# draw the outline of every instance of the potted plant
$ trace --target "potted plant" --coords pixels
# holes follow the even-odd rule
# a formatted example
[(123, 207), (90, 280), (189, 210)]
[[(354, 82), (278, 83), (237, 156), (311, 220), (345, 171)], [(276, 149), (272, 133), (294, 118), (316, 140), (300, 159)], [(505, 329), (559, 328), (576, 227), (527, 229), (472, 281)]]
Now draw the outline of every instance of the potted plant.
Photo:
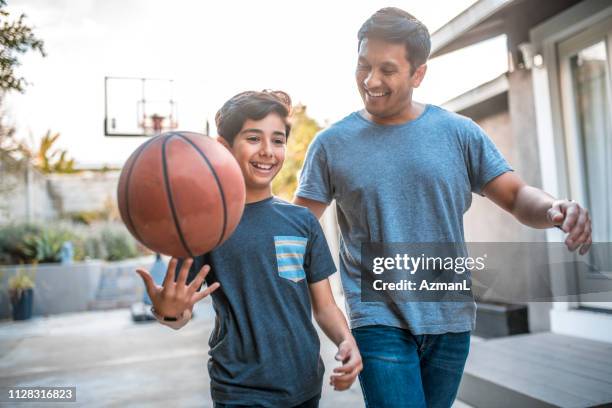
[(31, 318), (32, 314), (34, 290), (34, 280), (22, 271), (20, 269), (16, 275), (10, 278), (8, 284), (8, 291), (12, 307), (13, 320), (26, 320)]

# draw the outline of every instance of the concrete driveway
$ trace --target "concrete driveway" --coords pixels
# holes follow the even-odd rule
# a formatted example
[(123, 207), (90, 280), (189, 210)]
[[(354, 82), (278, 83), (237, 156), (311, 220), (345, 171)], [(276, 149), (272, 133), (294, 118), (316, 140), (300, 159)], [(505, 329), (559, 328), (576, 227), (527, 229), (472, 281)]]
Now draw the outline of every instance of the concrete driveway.
[[(209, 298), (197, 304), (196, 315), (188, 325), (177, 332), (155, 322), (133, 323), (128, 309), (59, 315), (46, 318), (36, 318), (26, 322), (0, 322), (0, 388), (16, 386), (76, 386), (77, 403), (63, 403), (67, 406), (168, 407), (212, 407), (206, 366), (208, 346), (207, 342), (214, 323), (214, 313)], [(346, 392), (336, 392), (325, 382), (321, 407), (363, 407), (363, 401), (358, 383)], [(322, 354), (326, 367), (326, 378), (337, 363), (333, 358), (337, 349), (328, 339), (322, 338)], [(26, 405), (49, 407), (49, 403), (33, 404)]]

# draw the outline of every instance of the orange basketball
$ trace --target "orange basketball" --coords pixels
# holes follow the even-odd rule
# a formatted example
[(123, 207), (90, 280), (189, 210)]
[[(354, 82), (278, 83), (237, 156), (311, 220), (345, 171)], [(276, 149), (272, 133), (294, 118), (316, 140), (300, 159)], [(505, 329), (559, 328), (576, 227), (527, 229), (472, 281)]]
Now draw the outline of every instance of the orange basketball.
[(208, 252), (222, 243), (230, 236), (239, 223), (245, 205), (245, 188), (243, 176), (237, 162), (227, 149), (210, 137), (190, 132), (169, 132), (152, 138), (137, 148), (124, 165), (119, 179), (118, 190), (118, 205), (123, 221), (133, 236), (144, 245), (155, 252), (180, 258), (193, 257)]

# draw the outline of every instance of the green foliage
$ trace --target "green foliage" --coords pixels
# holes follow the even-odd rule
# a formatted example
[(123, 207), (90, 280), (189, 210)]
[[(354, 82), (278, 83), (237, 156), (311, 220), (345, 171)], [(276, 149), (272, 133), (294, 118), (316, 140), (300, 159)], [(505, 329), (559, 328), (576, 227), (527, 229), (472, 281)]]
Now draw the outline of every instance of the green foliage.
[(28, 223), (23, 223), (19, 224), (11, 224), (0, 227), (0, 264), (10, 264), (29, 263), (33, 261), (24, 251), (24, 242), (27, 237), (41, 234), (43, 230), (40, 225)]
[(12, 90), (23, 92), (26, 82), (24, 78), (17, 75), (14, 69), (20, 65), (18, 56), (24, 54), (30, 50), (39, 52), (42, 56), (46, 56), (43, 45), (43, 41), (37, 38), (30, 27), (26, 25), (24, 21), (26, 16), (22, 13), (18, 19), (9, 21), (9, 12), (5, 10), (6, 4), (6, 0), (0, 0), (0, 93)]
[(19, 269), (16, 275), (10, 278), (8, 282), (8, 288), (9, 292), (14, 291), (20, 291), (33, 288), (35, 288), (34, 279), (24, 272), (23, 270)]
[(79, 224), (90, 225), (97, 221), (105, 220), (109, 217), (105, 210), (93, 210), (91, 211), (80, 211), (72, 213), (67, 214), (71, 221)]
[(149, 252), (145, 249), (140, 247), (123, 226), (110, 223), (100, 228), (86, 227), (82, 225), (57, 225), (53, 224), (44, 226), (33, 224), (21, 223), (23, 224), (11, 224), (0, 227), (0, 264), (43, 263), (56, 263), (61, 261), (61, 250), (64, 243), (68, 241), (72, 242), (74, 251), (74, 260), (78, 261), (86, 259), (103, 259), (109, 261), (114, 261), (132, 258)]
[(23, 252), (29, 260), (35, 260), (42, 263), (51, 263), (60, 262), (61, 258), (61, 252), (63, 244), (68, 241), (73, 241), (76, 237), (74, 234), (66, 230), (58, 229), (44, 229), (41, 234), (35, 235), (31, 235), (24, 237), (23, 244)]
[(136, 257), (141, 254), (135, 241), (124, 228), (113, 228), (107, 225), (97, 234), (88, 238), (85, 242), (85, 252), (93, 258), (102, 259), (109, 261), (117, 261)]
[(308, 116), (306, 112), (306, 107), (302, 105), (298, 105), (293, 108), (291, 120), (292, 124), (292, 128), (289, 138), (285, 161), (282, 169), (273, 181), (272, 186), (274, 194), (287, 200), (292, 200), (295, 191), (297, 187), (297, 176), (303, 164), (307, 149), (317, 132), (321, 130), (321, 126), (313, 119)]
[(18, 303), (24, 291), (29, 289), (33, 289), (35, 286), (33, 277), (31, 277), (27, 274), (20, 268), (17, 272), (13, 277), (9, 278), (8, 285), (8, 292), (11, 303), (15, 304)]
[(47, 131), (47, 133), (41, 138), (39, 146), (33, 154), (36, 167), (44, 173), (71, 173), (75, 172), (74, 165), (75, 164), (74, 159), (68, 159), (66, 150), (54, 149), (54, 145), (60, 137), (60, 133), (52, 134), (51, 131)]

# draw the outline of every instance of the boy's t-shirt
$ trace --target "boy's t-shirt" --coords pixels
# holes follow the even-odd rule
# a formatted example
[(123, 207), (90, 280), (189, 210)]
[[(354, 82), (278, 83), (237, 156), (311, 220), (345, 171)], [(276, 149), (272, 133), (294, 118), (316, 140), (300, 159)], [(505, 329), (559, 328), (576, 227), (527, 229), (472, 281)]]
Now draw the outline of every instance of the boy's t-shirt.
[(414, 334), (435, 334), (473, 330), (475, 321), (475, 302), (411, 302), (395, 303), (389, 294), (388, 302), (361, 302), (361, 243), (459, 243), (458, 248), (464, 247), (463, 215), (471, 206), (472, 192), (480, 193), (485, 185), (494, 178), (512, 169), (482, 129), (471, 120), (433, 105), (427, 105), (424, 112), (415, 120), (399, 125), (379, 125), (365, 118), (359, 112), (355, 112), (318, 134), (309, 147), (300, 178), (297, 196), (326, 203), (336, 200), (340, 233), (340, 270), (352, 327), (371, 325), (384, 325), (408, 329)]
[(222, 285), (211, 295), (216, 313), (215, 327), (211, 335), (208, 367), (211, 380), (212, 399), (219, 403), (270, 406), (292, 406), (308, 400), (321, 392), (324, 367), (320, 355), (319, 339), (312, 321), (311, 305), (308, 285), (326, 278), (337, 271), (318, 220), (307, 208), (293, 205), (275, 197), (271, 197), (262, 201), (247, 204), (238, 227), (228, 240), (215, 250), (195, 259), (190, 278), (206, 263), (211, 264), (211, 271), (206, 279), (208, 284), (217, 281)]

